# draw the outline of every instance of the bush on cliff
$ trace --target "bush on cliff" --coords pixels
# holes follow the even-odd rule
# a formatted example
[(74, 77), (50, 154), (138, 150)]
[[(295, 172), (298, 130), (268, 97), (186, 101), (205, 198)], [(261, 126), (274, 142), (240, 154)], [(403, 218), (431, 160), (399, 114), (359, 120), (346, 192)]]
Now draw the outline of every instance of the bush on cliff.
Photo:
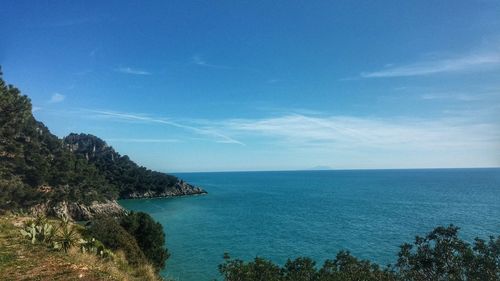
[(138, 245), (149, 261), (158, 271), (165, 267), (165, 263), (169, 256), (169, 254), (165, 246), (165, 236), (161, 224), (153, 220), (153, 219), (149, 214), (142, 212), (131, 212), (121, 219), (120, 223), (123, 228), (136, 239)]
[(146, 264), (146, 258), (137, 243), (134, 237), (129, 233), (113, 218), (101, 218), (93, 221), (88, 229), (86, 234), (90, 237), (93, 237), (98, 240), (108, 248), (114, 251), (120, 250), (123, 251), (129, 264), (134, 265)]

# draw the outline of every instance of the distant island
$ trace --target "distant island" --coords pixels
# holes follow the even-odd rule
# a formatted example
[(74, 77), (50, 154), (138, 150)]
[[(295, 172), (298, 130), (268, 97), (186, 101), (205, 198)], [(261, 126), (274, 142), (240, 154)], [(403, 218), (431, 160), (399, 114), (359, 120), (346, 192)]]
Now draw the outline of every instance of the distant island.
[(309, 169), (310, 170), (331, 170), (332, 168), (328, 166), (324, 165), (317, 165), (319, 166), (315, 166)]

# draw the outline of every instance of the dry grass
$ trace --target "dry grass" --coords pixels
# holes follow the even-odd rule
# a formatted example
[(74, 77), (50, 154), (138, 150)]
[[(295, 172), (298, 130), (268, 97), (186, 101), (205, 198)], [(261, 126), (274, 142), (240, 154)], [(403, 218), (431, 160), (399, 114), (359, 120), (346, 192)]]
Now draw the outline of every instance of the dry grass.
[(90, 253), (83, 253), (74, 247), (66, 254), (60, 251), (51, 250), (46, 245), (32, 245), (29, 241), (22, 238), (19, 230), (21, 225), (29, 218), (10, 215), (0, 216), (0, 272), (1, 280), (62, 280), (87, 280), (91, 281), (95, 280), (154, 281), (160, 281), (151, 266), (142, 266), (134, 268), (129, 266), (123, 253), (115, 253), (115, 259), (106, 261)]

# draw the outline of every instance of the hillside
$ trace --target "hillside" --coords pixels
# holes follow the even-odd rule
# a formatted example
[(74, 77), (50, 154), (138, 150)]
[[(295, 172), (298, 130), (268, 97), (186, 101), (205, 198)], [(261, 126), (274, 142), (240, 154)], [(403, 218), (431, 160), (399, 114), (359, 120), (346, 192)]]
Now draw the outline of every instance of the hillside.
[(153, 171), (137, 165), (126, 156), (122, 156), (116, 152), (102, 140), (94, 136), (71, 134), (63, 140), (52, 134), (46, 126), (34, 118), (30, 99), (13, 86), (5, 83), (0, 75), (0, 209), (30, 209), (56, 215), (66, 215), (76, 219), (88, 219), (97, 215), (110, 215), (124, 212), (122, 208), (116, 203), (116, 199), (127, 198), (158, 197), (188, 195), (206, 193), (202, 189), (192, 186), (173, 176)]
[[(125, 255), (121, 251), (109, 252), (114, 258), (102, 258), (90, 252), (82, 252), (76, 244), (67, 252), (55, 250), (40, 241), (34, 244), (28, 239), (22, 237), (20, 231), (33, 217), (8, 215), (0, 217), (0, 275), (3, 280), (59, 280), (63, 281), (72, 280), (116, 280), (139, 281), (145, 280), (154, 281), (162, 280), (155, 272), (150, 264), (130, 265)], [(69, 227), (82, 231), (82, 227), (71, 222)], [(74, 240), (78, 240), (82, 238), (80, 234), (76, 234)], [(57, 221), (51, 219), (48, 223), (56, 225)]]
[(76, 134), (72, 133), (63, 139), (64, 144), (68, 147), (68, 149), (77, 155), (84, 158), (94, 165), (105, 178), (109, 182), (113, 185), (118, 192), (120, 198), (166, 197), (170, 196), (189, 195), (205, 193), (202, 189), (193, 186), (171, 175), (150, 170), (137, 164), (130, 160), (128, 156), (122, 156), (109, 146), (101, 139), (95, 136), (86, 134)]

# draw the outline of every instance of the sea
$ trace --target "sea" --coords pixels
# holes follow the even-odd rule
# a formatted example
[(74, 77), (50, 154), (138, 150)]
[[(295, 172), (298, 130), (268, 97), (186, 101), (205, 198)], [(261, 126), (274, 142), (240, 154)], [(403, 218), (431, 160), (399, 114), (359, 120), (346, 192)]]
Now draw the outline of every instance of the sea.
[(157, 199), (121, 200), (120, 204), (130, 210), (147, 212), (163, 225), (166, 235), (166, 245), (171, 255), (161, 275), (181, 281), (221, 280), (217, 266), (223, 262), (223, 254), (227, 253), (232, 257), (248, 261), (258, 256), (283, 264), (290, 258), (305, 256), (313, 258), (320, 267), (325, 259), (334, 259), (339, 250), (348, 250), (358, 258), (369, 259), (382, 265), (395, 264), (400, 245), (405, 242), (412, 242), (417, 235), (423, 236), (437, 226), (453, 224), (460, 227), (460, 237), (470, 242), (476, 237), (487, 238), (491, 235), (500, 236), (500, 168), (476, 169), (357, 170), (250, 172), (185, 173), (175, 175), (208, 191), (207, 195)]

